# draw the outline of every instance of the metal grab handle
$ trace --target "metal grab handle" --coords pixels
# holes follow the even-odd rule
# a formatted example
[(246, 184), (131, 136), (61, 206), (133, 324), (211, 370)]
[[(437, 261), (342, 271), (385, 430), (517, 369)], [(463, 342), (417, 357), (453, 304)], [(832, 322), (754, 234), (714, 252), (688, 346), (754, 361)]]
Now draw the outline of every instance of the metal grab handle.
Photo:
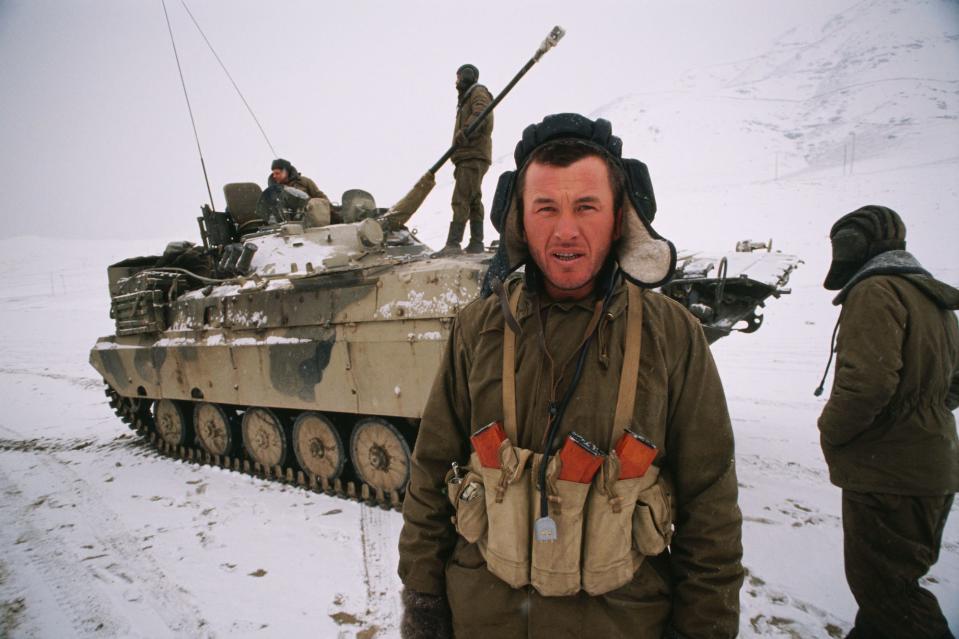
[(715, 304), (719, 305), (722, 301), (724, 294), (727, 277), (728, 265), (727, 257), (723, 257), (720, 262), (717, 272), (717, 278), (720, 280), (716, 290)]

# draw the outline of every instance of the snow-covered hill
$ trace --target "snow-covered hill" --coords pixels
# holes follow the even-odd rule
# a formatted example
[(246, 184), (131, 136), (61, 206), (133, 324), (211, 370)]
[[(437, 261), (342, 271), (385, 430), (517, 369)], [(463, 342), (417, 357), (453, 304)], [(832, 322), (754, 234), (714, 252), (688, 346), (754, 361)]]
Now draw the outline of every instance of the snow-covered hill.
[[(610, 119), (629, 153), (649, 163), (660, 204), (656, 228), (684, 248), (731, 250), (736, 240), (773, 238), (775, 248), (802, 256), (806, 263), (792, 276), (792, 294), (770, 302), (765, 323), (756, 334), (730, 336), (714, 346), (736, 429), (747, 579), (743, 594), (742, 637), (841, 637), (856, 610), (843, 578), (839, 491), (828, 482), (814, 423), (825, 399), (811, 395), (824, 367), (837, 310), (820, 286), (828, 261), (828, 229), (835, 218), (865, 203), (882, 203), (899, 210), (908, 225), (910, 250), (945, 281), (959, 285), (959, 266), (954, 245), (959, 229), (959, 4), (942, 0), (868, 0), (838, 12), (827, 22), (803, 23), (751, 58), (691, 70), (669, 92), (646, 92), (641, 76), (619, 79), (591, 114)], [(276, 636), (308, 633), (321, 637), (396, 637), (399, 606), (395, 543), (400, 516), (218, 470), (158, 459), (135, 444), (105, 403), (97, 376), (87, 363), (87, 351), (98, 335), (111, 332), (104, 266), (125, 256), (159, 252), (170, 237), (136, 243), (0, 238), (0, 547), (0, 636)], [(925, 582), (939, 597), (955, 629), (959, 631), (959, 512), (953, 509), (939, 562)], [(427, 242), (441, 244), (448, 219), (449, 185), (440, 185), (414, 220)], [(504, 159), (492, 167), (485, 184), (488, 204), (499, 171), (509, 167), (510, 149), (497, 149)]]

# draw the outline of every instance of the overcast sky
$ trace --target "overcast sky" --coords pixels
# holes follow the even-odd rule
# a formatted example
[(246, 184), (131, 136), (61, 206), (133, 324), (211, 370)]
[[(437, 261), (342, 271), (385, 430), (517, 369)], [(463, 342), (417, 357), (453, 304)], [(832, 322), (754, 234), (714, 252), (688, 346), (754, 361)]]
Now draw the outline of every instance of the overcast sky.
[[(347, 2), (187, 0), (189, 6), (258, 116), (279, 155), (288, 158), (336, 201), (346, 188), (370, 189), (381, 206), (392, 204), (443, 151), (450, 140), (455, 102), (454, 70), (465, 61), (479, 66), (482, 81), (496, 94), (530, 56), (554, 23), (567, 28), (568, 36), (534, 68), (496, 112), (494, 156), (509, 155), (524, 126), (559, 110), (589, 113), (618, 96), (634, 92), (675, 88), (683, 70), (734, 61), (760, 53), (797, 21), (820, 19), (854, 3), (842, 0), (685, 2), (683, 12), (656, 2)], [(70, 237), (195, 238), (195, 217), (207, 196), (160, 0), (0, 0), (0, 207), (5, 233)], [(181, 58), (217, 207), (223, 208), (222, 184), (235, 181), (264, 182), (273, 155), (178, 0), (166, 0)], [(452, 179), (449, 165), (437, 176), (441, 182)]]

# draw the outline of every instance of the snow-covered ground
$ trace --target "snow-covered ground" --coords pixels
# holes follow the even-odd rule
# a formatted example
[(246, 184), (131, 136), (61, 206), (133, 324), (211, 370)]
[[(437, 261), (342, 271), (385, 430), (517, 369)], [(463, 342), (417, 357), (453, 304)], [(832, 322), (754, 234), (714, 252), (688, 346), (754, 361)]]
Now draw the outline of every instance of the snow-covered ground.
[[(839, 490), (829, 484), (815, 424), (825, 399), (812, 396), (825, 363), (837, 310), (820, 285), (828, 263), (828, 229), (835, 218), (866, 203), (881, 203), (899, 210), (909, 227), (909, 247), (927, 267), (950, 284), (959, 285), (955, 240), (959, 235), (959, 23), (944, 24), (933, 18), (945, 3), (883, 0), (858, 4), (824, 24), (805, 25), (749, 60), (690, 71), (671, 93), (629, 93), (598, 104), (594, 116), (608, 117), (625, 142), (625, 151), (649, 163), (658, 193), (657, 229), (684, 249), (731, 250), (738, 239), (774, 240), (774, 248), (800, 255), (806, 262), (791, 278), (792, 294), (770, 302), (765, 324), (756, 334), (730, 336), (714, 346), (736, 429), (747, 579), (742, 595), (744, 637), (840, 637), (849, 627), (856, 608), (843, 579)], [(140, 446), (111, 412), (86, 355), (97, 336), (112, 332), (104, 266), (120, 258), (162, 250), (166, 237), (136, 243), (20, 237), (0, 240), (0, 562), (0, 636), (240, 636), (397, 637), (399, 582), (395, 575), (399, 515), (220, 470), (160, 459)], [(946, 527), (941, 558), (925, 581), (959, 629), (959, 506)], [(441, 243), (447, 213), (437, 214), (450, 194), (441, 184), (414, 222), (427, 242)], [(499, 165), (490, 170), (486, 200), (490, 200)]]

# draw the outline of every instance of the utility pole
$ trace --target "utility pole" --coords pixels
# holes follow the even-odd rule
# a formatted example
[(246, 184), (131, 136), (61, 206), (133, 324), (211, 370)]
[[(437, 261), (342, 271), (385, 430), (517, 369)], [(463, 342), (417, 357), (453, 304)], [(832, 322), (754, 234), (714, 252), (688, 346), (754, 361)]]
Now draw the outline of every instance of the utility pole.
[(855, 153), (856, 135), (854, 131), (850, 133), (851, 137), (851, 147), (849, 165), (849, 174), (852, 175), (854, 165)]

